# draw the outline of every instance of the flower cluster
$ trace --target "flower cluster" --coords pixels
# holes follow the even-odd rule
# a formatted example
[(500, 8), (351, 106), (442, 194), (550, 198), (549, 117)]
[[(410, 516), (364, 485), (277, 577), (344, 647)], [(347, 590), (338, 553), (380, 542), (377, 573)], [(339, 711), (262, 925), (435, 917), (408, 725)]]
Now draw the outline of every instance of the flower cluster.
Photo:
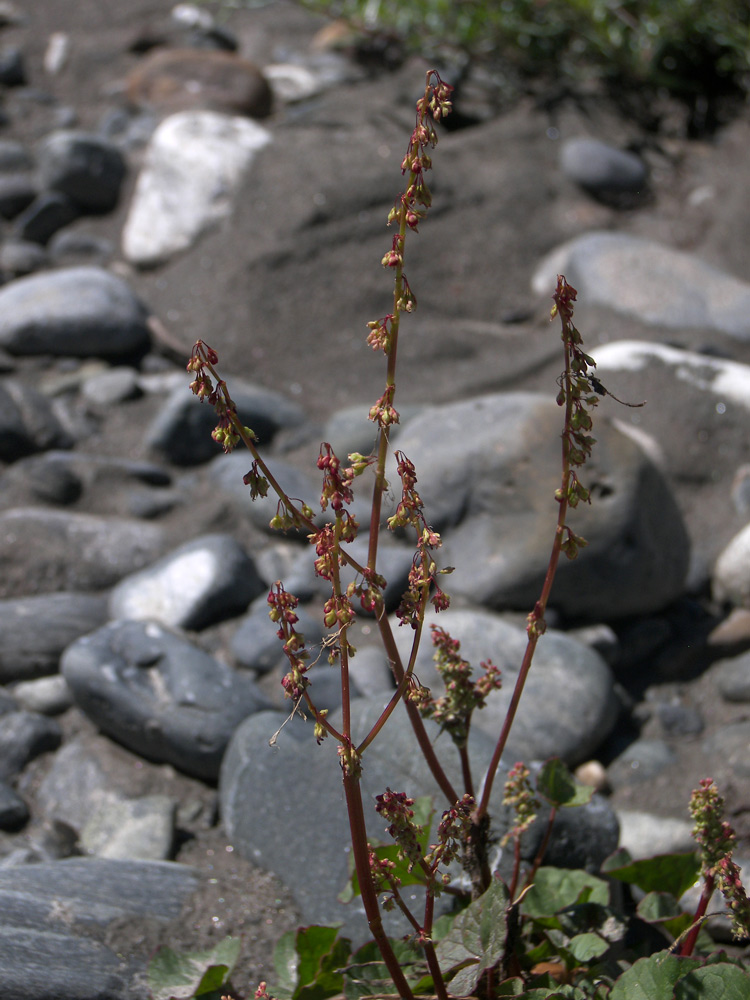
[[(425, 856), (425, 861), (436, 874), (438, 865), (449, 865), (462, 851), (472, 823), (472, 815), (475, 805), (474, 797), (467, 793), (456, 805), (445, 811), (438, 826), (438, 843), (430, 846), (430, 852)], [(449, 883), (450, 876), (445, 872), (442, 877), (443, 884)]]
[[(566, 282), (565, 276), (559, 275), (550, 317), (560, 316), (567, 362), (565, 373), (557, 380), (560, 388), (557, 398), (558, 405), (568, 407), (569, 414), (566, 420), (563, 436), (568, 473), (565, 485), (556, 491), (555, 498), (560, 503), (565, 502), (574, 509), (580, 502), (590, 503), (590, 492), (579, 480), (575, 469), (583, 465), (590, 455), (595, 439), (588, 433), (592, 427), (592, 419), (589, 411), (598, 404), (598, 395), (593, 390), (588, 370), (595, 367), (596, 361), (582, 350), (582, 336), (573, 323), (573, 305), (577, 296), (576, 290)], [(570, 559), (576, 558), (579, 549), (588, 543), (565, 525), (565, 536), (560, 549)]]
[(724, 820), (724, 800), (711, 778), (704, 778), (691, 797), (689, 807), (694, 823), (693, 835), (700, 848), (703, 873), (706, 878), (713, 878), (725, 899), (731, 914), (733, 935), (737, 938), (747, 938), (750, 934), (750, 904), (740, 877), (740, 869), (733, 860), (732, 854), (736, 845), (736, 835), (728, 821)]
[(368, 842), (368, 854), (370, 870), (375, 892), (387, 894), (381, 900), (383, 907), (387, 912), (395, 907), (395, 895), (402, 881), (395, 873), (396, 863), (385, 857), (379, 857), (373, 848)]
[(402, 792), (394, 792), (388, 787), (385, 793), (376, 797), (376, 812), (389, 822), (387, 831), (399, 847), (402, 858), (409, 866), (409, 870), (422, 860), (422, 853), (418, 839), (423, 835), (423, 828), (414, 822), (414, 813), (412, 807), (415, 801)]
[(460, 655), (460, 642), (449, 635), (444, 629), (434, 625), (431, 627), (433, 644), (437, 647), (434, 657), (437, 669), (445, 684), (445, 695), (435, 699), (426, 688), (417, 688), (410, 693), (410, 697), (417, 705), (422, 715), (433, 719), (448, 733), (458, 747), (466, 747), (472, 715), (475, 709), (484, 707), (489, 692), (501, 688), (500, 669), (489, 661), (481, 663), (484, 672), (476, 680), (472, 678), (472, 667)]
[(515, 822), (502, 839), (501, 843), (503, 847), (512, 839), (517, 841), (535, 820), (540, 804), (535, 795), (529, 780), (530, 771), (522, 762), (517, 762), (509, 772), (504, 788), (503, 805), (514, 809)]
[(235, 405), (230, 396), (225, 381), (218, 377), (215, 367), (218, 362), (218, 353), (199, 340), (194, 346), (186, 369), (195, 376), (189, 388), (202, 402), (207, 401), (214, 407), (218, 422), (211, 435), (214, 441), (221, 445), (226, 453), (232, 451), (240, 441), (243, 433), (250, 439), (254, 439), (255, 435), (251, 429), (241, 425)]
[(309, 668), (307, 662), (309, 655), (304, 646), (305, 642), (303, 634), (296, 631), (294, 627), (299, 618), (295, 610), (298, 604), (298, 598), (286, 591), (281, 583), (277, 582), (268, 595), (269, 616), (274, 623), (278, 624), (277, 635), (283, 643), (283, 649), (290, 663), (291, 669), (281, 681), (287, 696), (296, 702), (302, 697), (310, 682), (305, 674)]

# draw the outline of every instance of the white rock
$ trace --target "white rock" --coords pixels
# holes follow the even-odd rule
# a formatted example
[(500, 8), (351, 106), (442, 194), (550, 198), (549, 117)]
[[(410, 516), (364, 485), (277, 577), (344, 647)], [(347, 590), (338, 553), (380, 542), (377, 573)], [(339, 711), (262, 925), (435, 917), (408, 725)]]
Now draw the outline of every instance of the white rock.
[(632, 810), (616, 810), (620, 826), (620, 846), (628, 850), (634, 860), (652, 857), (659, 854), (688, 852), (696, 848), (692, 836), (692, 826), (688, 821), (658, 816), (645, 812)]
[(141, 266), (155, 265), (190, 247), (200, 234), (230, 214), (238, 187), (255, 154), (271, 141), (269, 131), (249, 119), (206, 111), (188, 111), (173, 115), (163, 121), (154, 133), (146, 153), (144, 165), (138, 180), (122, 237), (123, 254), (131, 263)]
[(714, 568), (712, 589), (715, 600), (741, 606), (750, 606), (750, 523), (732, 539), (719, 555)]

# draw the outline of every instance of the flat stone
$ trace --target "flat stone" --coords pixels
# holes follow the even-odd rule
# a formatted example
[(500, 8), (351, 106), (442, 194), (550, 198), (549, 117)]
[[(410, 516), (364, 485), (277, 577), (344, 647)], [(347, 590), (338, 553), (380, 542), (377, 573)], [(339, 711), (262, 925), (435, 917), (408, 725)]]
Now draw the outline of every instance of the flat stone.
[(24, 456), (51, 448), (71, 447), (74, 442), (68, 431), (63, 427), (46, 398), (32, 387), (16, 379), (5, 379), (0, 386), (0, 461), (13, 462)]
[[(548, 628), (538, 644), (511, 733), (507, 755), (515, 760), (543, 760), (557, 755), (572, 767), (591, 757), (613, 728), (619, 712), (612, 674), (604, 661), (597, 653), (563, 633)], [(430, 639), (430, 627), (439, 626), (460, 642), (460, 656), (470, 663), (477, 676), (481, 671), (480, 663), (489, 659), (501, 669), (503, 683), (501, 690), (490, 692), (485, 709), (474, 714), (472, 725), (495, 739), (504, 721), (527, 644), (525, 629), (509, 623), (499, 615), (480, 610), (450, 609), (438, 614), (431, 610), (427, 613), (415, 670), (421, 681), (435, 693), (443, 693), (444, 686), (433, 661), (434, 647)], [(409, 661), (413, 632), (397, 626), (394, 619), (394, 635), (404, 665)]]
[(5, 684), (12, 681), (25, 680), (56, 672), (61, 653), (71, 642), (103, 625), (107, 619), (107, 600), (104, 596), (67, 592), (8, 599), (0, 602), (0, 632), (4, 639), (0, 647), (0, 683)]
[(677, 759), (674, 751), (664, 741), (656, 739), (637, 739), (622, 753), (615, 759), (608, 769), (608, 779), (613, 788), (649, 780), (657, 775)]
[(226, 116), (209, 111), (184, 111), (169, 117), (160, 124), (150, 141), (132, 199), (122, 238), (123, 253), (128, 261), (142, 267), (154, 266), (189, 248), (202, 233), (230, 215), (239, 185), (256, 153), (270, 142), (270, 133), (260, 125), (243, 118)]
[(110, 601), (111, 617), (123, 620), (152, 620), (170, 627), (198, 630), (245, 611), (252, 600), (267, 588), (258, 575), (254, 562), (232, 536), (224, 534), (212, 534), (199, 537), (183, 545), (143, 570), (122, 580), (113, 590)]
[(549, 290), (555, 288), (558, 274), (564, 274), (567, 280), (578, 292), (580, 301), (605, 306), (649, 324), (671, 329), (700, 328), (714, 329), (744, 341), (750, 339), (750, 285), (702, 261), (694, 255), (623, 233), (593, 232), (577, 237), (553, 250), (539, 263), (532, 280), (532, 288), (539, 295), (549, 295)]
[(183, 772), (209, 781), (217, 778), (222, 757), (232, 733), (245, 717), (269, 706), (251, 679), (205, 653), (185, 638), (154, 623), (114, 622), (74, 643), (66, 649), (60, 665), (78, 706), (108, 735), (150, 760), (170, 763)]
[(634, 153), (614, 147), (595, 138), (583, 137), (574, 137), (563, 142), (560, 151), (560, 166), (565, 175), (579, 185), (595, 194), (608, 194), (620, 192), (636, 192), (642, 189), (647, 179), (647, 168), (642, 159)]
[(0, 585), (0, 596), (32, 594), (62, 590), (93, 591), (109, 587), (125, 576), (142, 568), (160, 556), (164, 548), (164, 533), (158, 526), (131, 519), (97, 516), (29, 507), (25, 509), (13, 509), (0, 513), (0, 539), (4, 552), (5, 573)]
[(101, 269), (89, 266), (63, 269), (31, 275), (16, 280), (0, 289), (0, 346), (11, 354), (24, 356), (42, 354), (60, 356), (121, 358), (145, 351), (150, 342), (146, 310), (126, 283), (121, 279)]
[[(430, 523), (444, 538), (438, 564), (456, 568), (445, 580), (445, 590), (456, 598), (498, 610), (530, 610), (539, 596), (548, 566), (557, 515), (554, 494), (560, 483), (560, 435), (563, 415), (553, 399), (532, 393), (498, 393), (426, 410), (403, 427), (397, 444), (416, 466), (419, 491)], [(689, 539), (669, 484), (639, 444), (604, 416), (595, 416), (596, 446), (580, 477), (594, 497), (591, 505), (581, 504), (567, 515), (567, 524), (589, 542), (574, 560), (561, 559), (550, 598), (550, 608), (583, 621), (603, 621), (654, 612), (674, 601), (683, 591), (689, 560)], [(356, 497), (368, 496), (369, 484), (365, 475)], [(386, 475), (391, 484), (399, 484), (395, 468), (389, 467)], [(392, 486), (393, 497), (401, 496), (397, 486)], [(392, 513), (393, 498), (383, 515)]]
[(128, 96), (132, 103), (162, 108), (171, 112), (192, 109), (206, 109), (227, 114), (263, 117), (269, 114), (271, 109), (271, 88), (259, 68), (247, 60), (228, 52), (183, 48), (177, 49), (161, 49), (150, 53), (130, 75), (128, 82)]
[(686, 853), (695, 850), (695, 842), (692, 836), (692, 824), (687, 821), (656, 815), (642, 811), (617, 809), (617, 815), (620, 825), (620, 846), (626, 849), (634, 860), (650, 858), (660, 854)]

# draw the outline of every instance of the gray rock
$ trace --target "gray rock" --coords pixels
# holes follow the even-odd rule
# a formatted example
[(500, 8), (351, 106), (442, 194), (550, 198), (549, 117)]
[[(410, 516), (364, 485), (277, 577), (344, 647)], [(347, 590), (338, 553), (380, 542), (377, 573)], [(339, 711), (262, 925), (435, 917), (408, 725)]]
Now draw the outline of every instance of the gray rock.
[(50, 448), (70, 447), (74, 442), (54, 413), (48, 400), (30, 386), (14, 379), (6, 379), (0, 386), (0, 461), (13, 462), (24, 456)]
[(121, 578), (142, 568), (160, 556), (164, 548), (164, 533), (157, 526), (123, 518), (111, 518), (30, 507), (26, 509), (14, 509), (0, 513), (0, 542), (4, 550), (5, 572), (0, 591), (1, 596), (31, 594), (61, 590), (87, 591), (108, 588)]
[(722, 765), (739, 778), (750, 778), (750, 721), (743, 720), (726, 724), (706, 738), (701, 745), (704, 753), (721, 761)]
[(531, 285), (538, 295), (547, 295), (555, 287), (557, 275), (562, 273), (579, 294), (579, 299), (593, 305), (603, 305), (625, 314), (635, 316), (644, 323), (662, 326), (670, 329), (705, 328), (717, 330), (744, 341), (750, 339), (750, 285), (705, 263), (693, 255), (640, 238), (620, 233), (593, 232), (577, 237), (555, 249), (542, 260), (534, 274)]
[(0, 683), (28, 679), (56, 672), (61, 653), (71, 642), (103, 625), (107, 619), (107, 599), (102, 596), (68, 592), (24, 597), (0, 601)]
[(19, 239), (46, 245), (54, 234), (77, 219), (81, 212), (67, 196), (58, 192), (44, 192), (38, 195), (15, 219), (13, 225), (14, 235)]
[(38, 194), (38, 188), (30, 173), (23, 172), (12, 174), (3, 174), (0, 178), (0, 215), (7, 220), (14, 219), (32, 203)]
[(45, 715), (57, 715), (68, 709), (72, 704), (72, 697), (66, 681), (60, 674), (19, 682), (13, 686), (13, 696), (21, 708), (30, 712), (35, 712)]
[(676, 760), (676, 754), (664, 741), (656, 739), (637, 739), (626, 750), (617, 757), (609, 767), (607, 773), (609, 782), (614, 789), (653, 778)]
[[(545, 759), (555, 754), (572, 766), (588, 759), (609, 734), (617, 719), (619, 711), (612, 674), (603, 659), (594, 651), (562, 633), (549, 629), (539, 641), (510, 737), (508, 757), (521, 760)], [(439, 614), (428, 611), (415, 669), (420, 681), (437, 694), (445, 689), (433, 661), (434, 647), (430, 640), (430, 627), (436, 624), (461, 643), (460, 653), (478, 675), (481, 662), (491, 660), (502, 670), (502, 690), (491, 692), (484, 709), (473, 716), (472, 726), (496, 739), (504, 721), (527, 644), (526, 630), (504, 620), (499, 616), (486, 611), (450, 609)], [(408, 662), (413, 633), (394, 624), (394, 635), (403, 663)]]
[(112, 619), (151, 620), (170, 627), (198, 630), (245, 611), (252, 600), (265, 590), (265, 585), (258, 575), (254, 563), (232, 536), (224, 534), (203, 535), (181, 546), (145, 569), (122, 580), (111, 593), (110, 610)]
[(29, 817), (29, 810), (23, 799), (4, 781), (0, 781), (0, 830), (7, 831), (15, 831), (24, 826)]
[(349, 670), (350, 676), (359, 694), (364, 697), (384, 694), (389, 695), (393, 693), (395, 682), (386, 657), (382, 649), (375, 647), (365, 647), (358, 650), (356, 655), (350, 662)]
[[(527, 392), (486, 396), (427, 410), (403, 427), (398, 445), (416, 466), (419, 492), (429, 521), (444, 537), (438, 563), (456, 567), (444, 584), (450, 595), (493, 608), (530, 610), (538, 598), (548, 566), (557, 514), (554, 492), (559, 487), (561, 410), (552, 399)], [(575, 560), (560, 559), (549, 607), (579, 619), (599, 621), (656, 611), (681, 595), (687, 572), (689, 543), (681, 517), (668, 483), (640, 447), (603, 415), (596, 416), (594, 430), (597, 444), (580, 478), (592, 492), (593, 502), (571, 511), (566, 522), (589, 542)], [(390, 483), (399, 482), (395, 470), (387, 470)]]
[(725, 701), (742, 703), (750, 701), (750, 651), (733, 658), (717, 662), (711, 667), (711, 675)]
[(659, 704), (657, 710), (657, 715), (664, 734), (669, 737), (692, 736), (700, 734), (705, 729), (705, 722), (699, 709), (694, 706), (684, 705), (678, 701)]
[(0, 870), (0, 903), (4, 916), (0, 939), (0, 994), (6, 1000), (38, 1000), (43, 997), (59, 1000), (116, 1000), (144, 995), (135, 985), (137, 976), (143, 976), (143, 968), (125, 961), (100, 942), (103, 932), (114, 920), (160, 920), (166, 922), (179, 914), (183, 902), (197, 888), (198, 876), (191, 868), (167, 862), (127, 861), (75, 858)]
[(126, 259), (139, 266), (154, 266), (189, 248), (202, 232), (214, 226), (231, 213), (235, 194), (256, 153), (270, 141), (270, 133), (256, 123), (243, 118), (206, 111), (185, 111), (168, 117), (156, 129), (147, 148), (144, 165), (139, 176), (123, 232), (122, 245)]
[(0, 173), (11, 173), (15, 171), (31, 169), (33, 164), (32, 158), (23, 143), (9, 138), (0, 139)]
[[(221, 448), (210, 438), (217, 421), (213, 408), (207, 403), (201, 403), (192, 393), (187, 382), (173, 390), (147, 431), (145, 444), (174, 463), (180, 465), (194, 465), (221, 455)], [(241, 420), (254, 431), (260, 444), (268, 443), (280, 429), (298, 426), (304, 419), (303, 411), (280, 394), (233, 378), (229, 387)], [(243, 474), (250, 468), (251, 461), (243, 450), (226, 457), (239, 465), (243, 457), (245, 468), (238, 478), (241, 487)]]
[(13, 45), (6, 45), (0, 51), (0, 84), (7, 87), (23, 86), (27, 81), (24, 55), (21, 49)]
[(46, 135), (37, 148), (37, 159), (41, 183), (47, 190), (60, 192), (68, 197), (82, 210), (92, 212), (106, 212), (112, 210), (118, 202), (121, 188), (126, 172), (126, 164), (121, 152), (115, 145), (98, 135), (80, 131), (59, 130)]
[(95, 406), (107, 409), (123, 402), (139, 397), (142, 393), (138, 381), (138, 374), (133, 368), (122, 366), (93, 376), (85, 381), (82, 394), (85, 401)]
[(154, 623), (114, 622), (68, 646), (61, 661), (61, 669), (80, 708), (106, 733), (133, 751), (158, 762), (168, 762), (187, 774), (210, 780), (217, 778), (223, 753), (234, 729), (249, 715), (268, 706), (252, 680), (208, 655), (184, 638)]
[(176, 803), (166, 795), (152, 795), (134, 799), (126, 799), (110, 794), (103, 797), (95, 811), (88, 818), (81, 832), (80, 847), (85, 853), (111, 859), (164, 861), (169, 859), (173, 847)]
[(7, 277), (12, 278), (28, 275), (41, 270), (49, 266), (49, 256), (44, 247), (27, 240), (9, 239), (3, 243), (0, 249), (0, 269)]
[[(288, 662), (277, 634), (277, 627), (269, 618), (269, 606), (265, 600), (258, 601), (245, 617), (241, 619), (232, 637), (231, 644), (232, 654), (239, 664), (260, 674), (267, 673), (279, 665)], [(299, 619), (295, 626), (296, 630), (304, 635), (308, 650), (315, 650), (313, 656), (317, 655), (322, 638), (325, 632), (321, 621), (302, 608), (298, 608), (297, 612)]]
[[(278, 498), (275, 492), (270, 488), (267, 496), (252, 500), (249, 487), (244, 484), (243, 477), (249, 470), (252, 462), (245, 449), (241, 448), (227, 455), (219, 455), (211, 462), (208, 472), (211, 482), (233, 499), (259, 529), (278, 535), (268, 524), (278, 511)], [(289, 496), (308, 504), (315, 511), (319, 510), (321, 483), (316, 483), (311, 476), (282, 460), (267, 459), (269, 470)]]
[[(238, 852), (282, 876), (291, 889), (306, 922), (344, 922), (346, 934), (362, 939), (368, 935), (359, 898), (343, 908), (336, 898), (346, 881), (349, 834), (336, 749), (328, 740), (316, 747), (311, 727), (294, 720), (281, 731), (276, 748), (269, 748), (268, 741), (286, 719), (287, 713), (261, 713), (246, 720), (233, 737), (222, 767), (220, 786), (221, 809), (226, 831)], [(417, 746), (402, 705), (398, 707), (383, 732), (364, 755), (362, 786), (369, 838), (388, 842), (383, 823), (372, 811), (373, 796), (389, 787), (413, 795), (431, 795), (439, 815), (446, 806)], [(352, 705), (352, 725), (358, 741), (375, 722), (388, 697), (355, 700)], [(477, 782), (489, 763), (494, 743), (478, 730), (470, 738), (470, 755)], [(502, 764), (493, 788), (492, 805), (493, 830), (500, 834), (507, 828), (508, 816), (501, 804), (506, 767)], [(579, 837), (587, 841), (589, 827), (603, 830), (609, 825), (586, 809), (576, 810)], [(456, 789), (462, 788), (457, 757), (448, 746), (441, 758)], [(395, 934), (407, 927), (399, 915), (385, 914), (388, 932)], [(524, 849), (524, 856), (531, 856), (543, 833), (537, 828)], [(438, 736), (435, 726), (427, 725), (429, 737), (434, 741)], [(600, 847), (608, 847), (612, 839), (610, 829)], [(593, 853), (593, 834), (586, 847)], [(595, 813), (609, 807), (597, 803)], [(446, 741), (440, 740), (437, 747), (439, 752)], [(599, 853), (599, 864), (606, 853)]]
[(637, 192), (643, 188), (647, 179), (647, 168), (641, 158), (634, 153), (618, 149), (597, 139), (577, 137), (562, 142), (560, 153), (560, 165), (563, 172), (568, 178), (594, 194), (610, 194), (620, 192)]
[(123, 280), (97, 267), (77, 267), (27, 276), (16, 280), (0, 289), (0, 347), (15, 355), (45, 354), (82, 357), (122, 358), (145, 351), (150, 341), (146, 310)]
[(68, 266), (91, 265), (104, 266), (114, 257), (115, 247), (110, 240), (90, 234), (70, 229), (56, 233), (51, 239), (47, 248), (50, 257), (56, 266)]
[(36, 713), (20, 711), (0, 714), (0, 780), (8, 780), (17, 776), (31, 760), (43, 753), (58, 749), (62, 739), (62, 734), (59, 724), (54, 720)]

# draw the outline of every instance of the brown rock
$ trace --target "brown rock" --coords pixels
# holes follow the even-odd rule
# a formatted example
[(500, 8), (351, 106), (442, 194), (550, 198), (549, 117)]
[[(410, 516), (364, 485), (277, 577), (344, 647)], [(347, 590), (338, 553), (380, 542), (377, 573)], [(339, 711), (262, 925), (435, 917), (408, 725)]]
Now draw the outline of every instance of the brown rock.
[(130, 74), (127, 83), (128, 100), (137, 105), (149, 105), (172, 112), (183, 110), (204, 109), (253, 117), (265, 117), (270, 113), (272, 98), (270, 86), (258, 67), (243, 58), (228, 52), (191, 49), (168, 49), (153, 52)]

